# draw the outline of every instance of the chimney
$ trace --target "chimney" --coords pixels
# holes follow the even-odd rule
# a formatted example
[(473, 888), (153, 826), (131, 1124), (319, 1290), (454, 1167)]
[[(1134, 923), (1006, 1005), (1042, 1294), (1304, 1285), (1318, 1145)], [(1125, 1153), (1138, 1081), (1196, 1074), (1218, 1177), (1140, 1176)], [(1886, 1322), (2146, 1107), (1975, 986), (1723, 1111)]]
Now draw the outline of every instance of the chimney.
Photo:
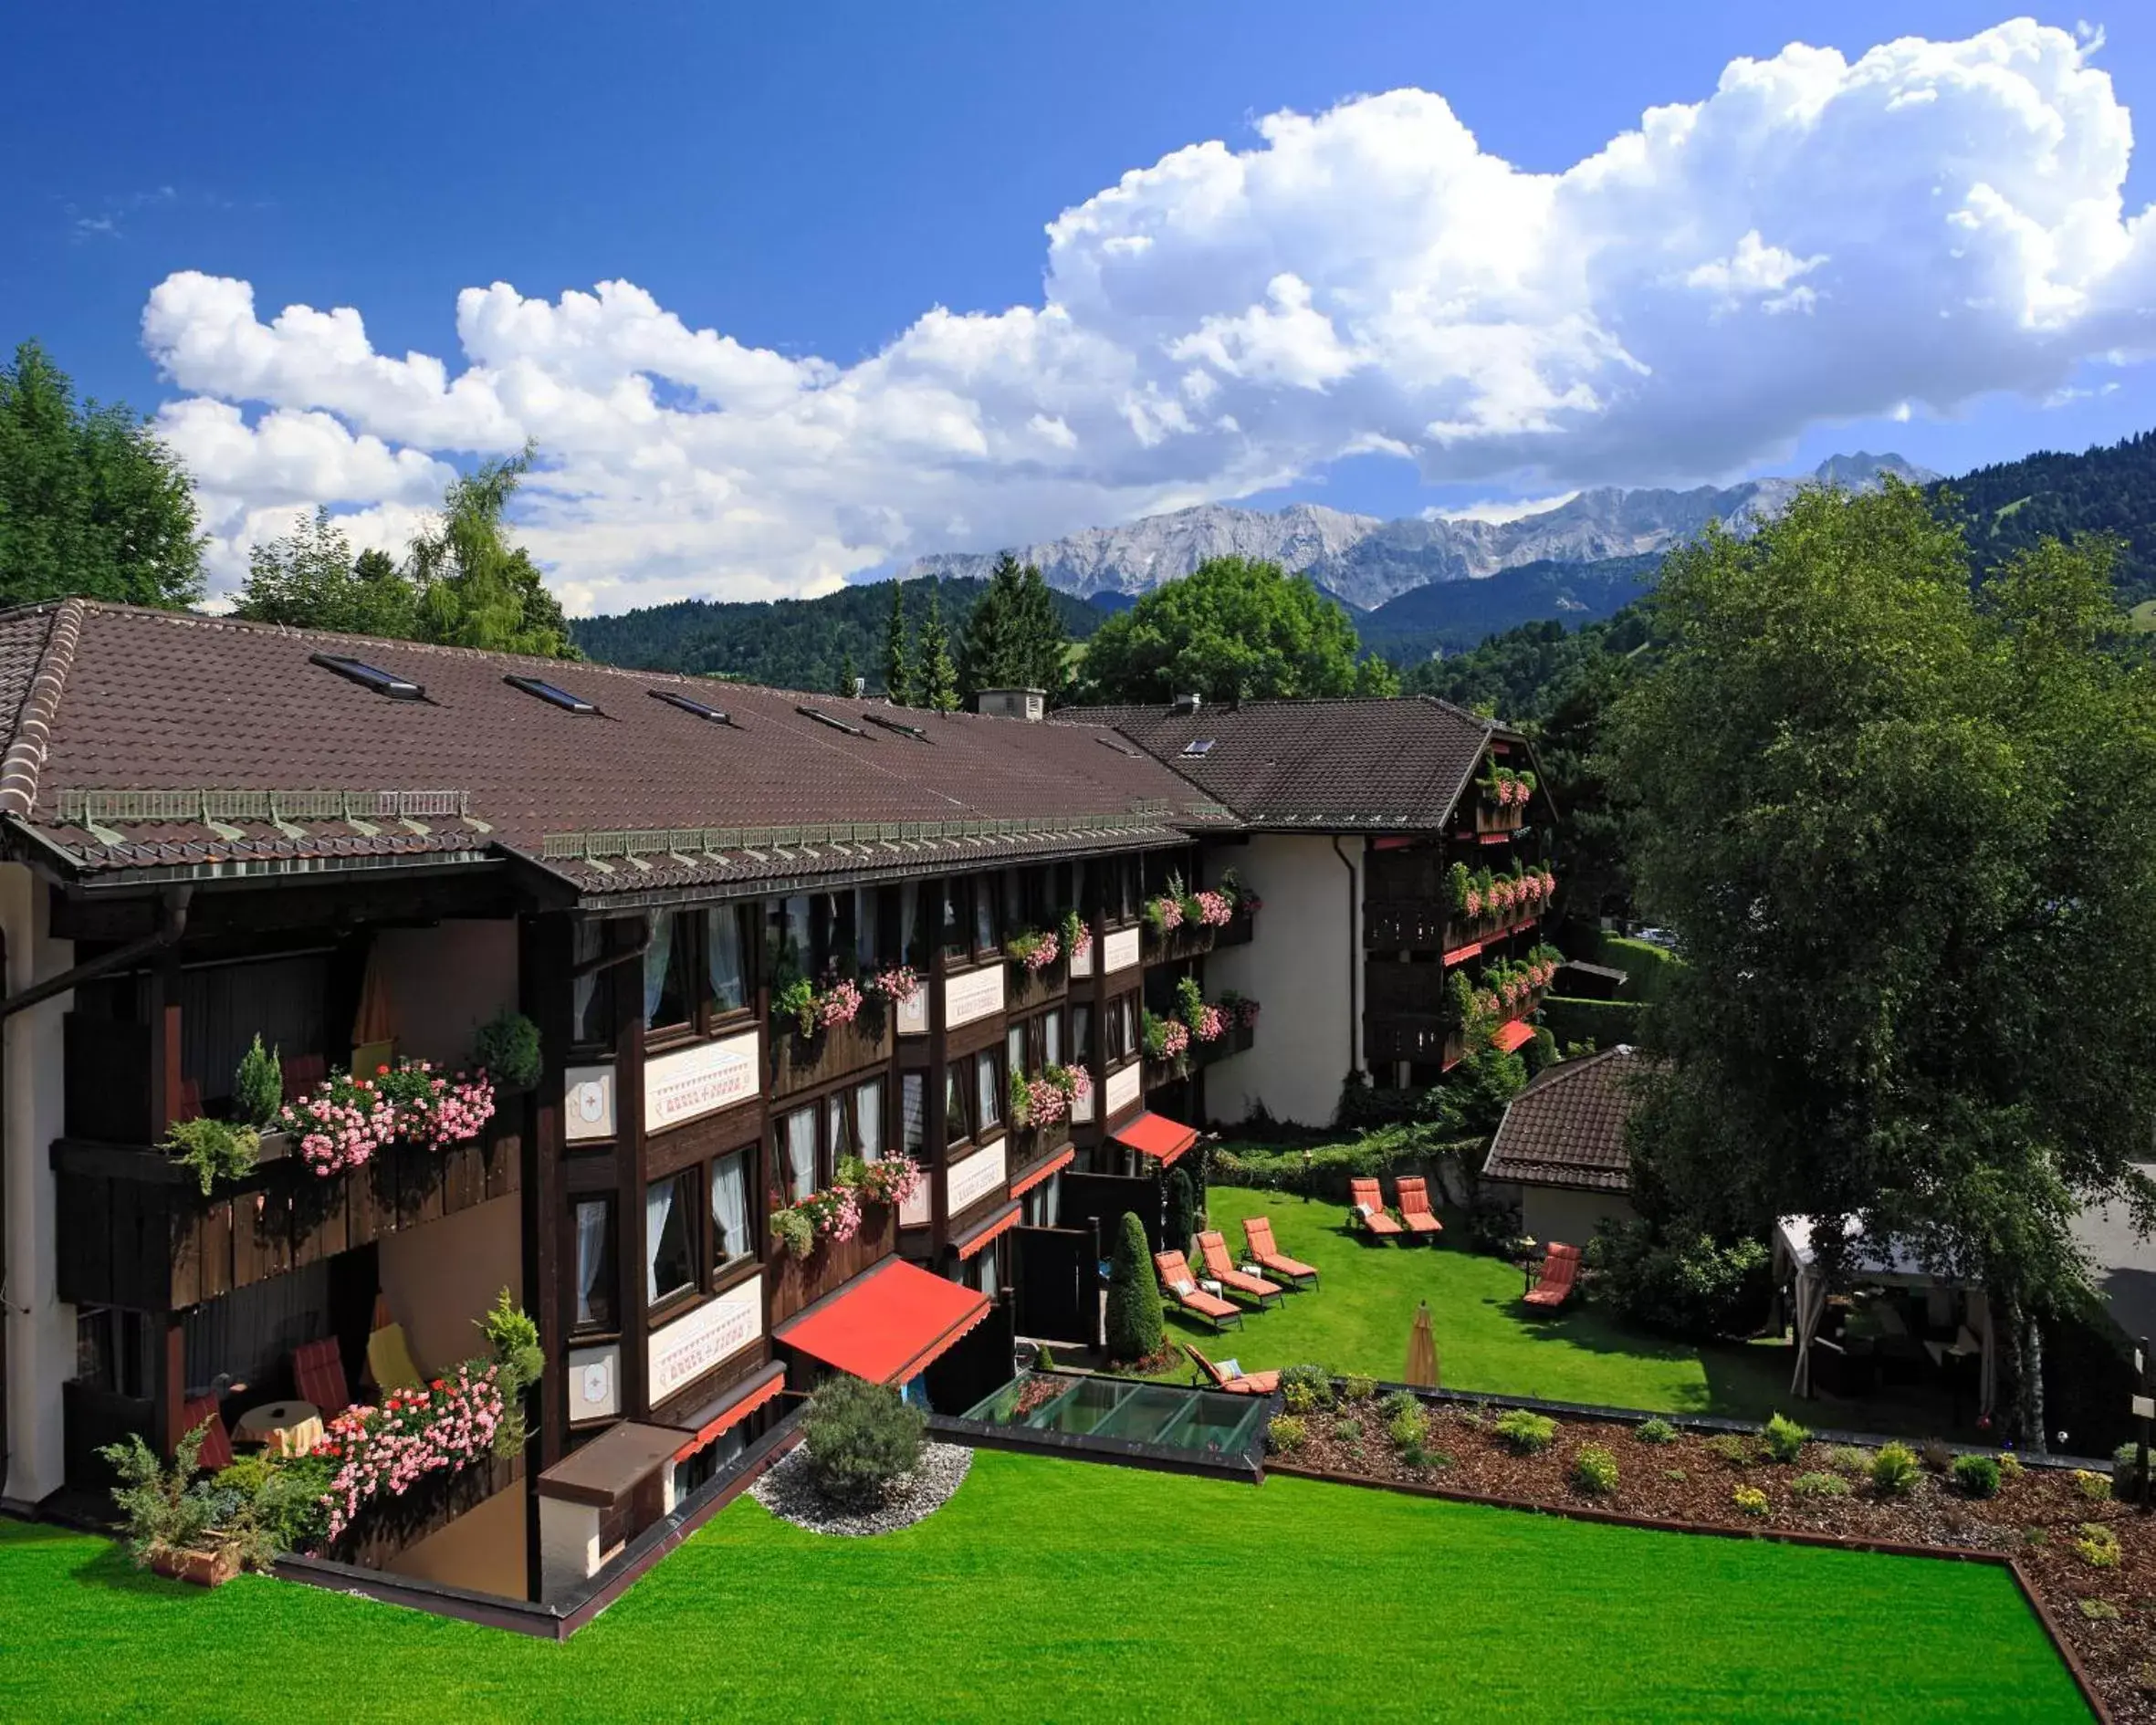
[(1175, 696), (1170, 711), (1178, 716), (1194, 716), (1201, 710), (1203, 703), (1201, 695), (1194, 692)]
[(977, 696), (977, 709), (981, 715), (1018, 719), (1028, 722), (1039, 722), (1044, 717), (1046, 691), (1036, 688), (982, 689)]
[(864, 698), (866, 686), (866, 678), (857, 675), (853, 679), (853, 698), (858, 699)]

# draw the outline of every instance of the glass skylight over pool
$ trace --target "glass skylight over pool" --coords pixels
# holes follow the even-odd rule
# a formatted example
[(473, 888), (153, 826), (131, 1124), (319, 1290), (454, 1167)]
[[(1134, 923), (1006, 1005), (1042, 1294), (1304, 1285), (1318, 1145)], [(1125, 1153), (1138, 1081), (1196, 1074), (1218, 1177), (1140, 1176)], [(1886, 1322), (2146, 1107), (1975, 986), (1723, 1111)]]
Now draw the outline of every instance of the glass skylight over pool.
[(734, 723), (727, 712), (689, 696), (671, 690), (653, 689), (648, 692), (652, 697), (709, 722), (730, 726)]
[(424, 699), (424, 685), (358, 659), (343, 655), (317, 653), (310, 655), (310, 663), (324, 667), (389, 699), (413, 701)]
[(504, 679), (511, 686), (569, 711), (583, 714), (594, 713), (598, 710), (594, 703), (539, 678), (511, 675)]

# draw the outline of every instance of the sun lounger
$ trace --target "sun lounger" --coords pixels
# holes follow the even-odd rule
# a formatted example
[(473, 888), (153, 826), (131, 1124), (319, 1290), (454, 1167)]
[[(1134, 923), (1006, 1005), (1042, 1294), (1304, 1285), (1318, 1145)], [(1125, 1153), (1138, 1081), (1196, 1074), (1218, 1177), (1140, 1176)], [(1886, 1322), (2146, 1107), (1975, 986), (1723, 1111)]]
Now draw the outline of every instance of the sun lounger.
[(1231, 1318), (1240, 1326), (1242, 1314), (1235, 1305), (1199, 1288), (1181, 1251), (1167, 1251), (1155, 1254), (1155, 1263), (1165, 1293), (1184, 1310), (1209, 1320), (1218, 1331)]
[(314, 1404), (325, 1421), (352, 1405), (338, 1339), (326, 1337), (304, 1344), (292, 1352), (292, 1367), (298, 1398)]
[(1317, 1269), (1284, 1255), (1277, 1249), (1269, 1217), (1251, 1217), (1242, 1223), (1249, 1255), (1268, 1274), (1281, 1278), (1296, 1287), (1307, 1282), (1313, 1289), (1319, 1284), (1320, 1273)]
[(1270, 1281), (1236, 1270), (1223, 1237), (1219, 1231), (1199, 1232), (1197, 1238), (1207, 1274), (1220, 1282), (1224, 1293), (1236, 1293), (1258, 1300), (1261, 1309), (1269, 1302), (1278, 1303), (1282, 1298), (1282, 1291)]
[(196, 1462), (199, 1468), (212, 1472), (233, 1464), (235, 1455), (227, 1429), (222, 1417), (219, 1396), (213, 1394), (182, 1403), (179, 1429), (182, 1436), (200, 1427), (207, 1427)]
[(1350, 1180), (1351, 1205), (1363, 1228), (1374, 1236), (1384, 1238), (1402, 1235), (1406, 1230), (1387, 1211), (1383, 1201), (1378, 1181), (1375, 1178)]
[(1424, 1177), (1400, 1177), (1396, 1184), (1401, 1222), (1412, 1234), (1434, 1237), (1443, 1232), (1443, 1224), (1431, 1208)]
[(1184, 1350), (1197, 1365), (1204, 1379), (1209, 1381), (1213, 1387), (1229, 1394), (1261, 1396), (1270, 1395), (1277, 1389), (1280, 1375), (1276, 1369), (1248, 1374), (1240, 1370), (1239, 1362), (1230, 1360), (1216, 1364), (1194, 1344), (1182, 1343)]
[(1554, 1241), (1548, 1248), (1534, 1286), (1524, 1296), (1524, 1302), (1531, 1307), (1552, 1310), (1564, 1306), (1574, 1291), (1580, 1263), (1580, 1248)]

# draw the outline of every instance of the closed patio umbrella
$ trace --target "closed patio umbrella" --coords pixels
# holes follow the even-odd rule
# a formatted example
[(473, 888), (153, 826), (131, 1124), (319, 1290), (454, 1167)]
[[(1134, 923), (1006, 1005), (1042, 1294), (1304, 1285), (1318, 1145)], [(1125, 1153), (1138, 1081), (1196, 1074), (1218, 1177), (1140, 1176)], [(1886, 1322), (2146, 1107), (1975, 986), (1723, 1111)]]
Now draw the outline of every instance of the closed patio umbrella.
[(1439, 1388), (1439, 1363), (1433, 1333), (1431, 1315), (1426, 1300), (1418, 1302), (1409, 1339), (1404, 1382), (1412, 1386)]

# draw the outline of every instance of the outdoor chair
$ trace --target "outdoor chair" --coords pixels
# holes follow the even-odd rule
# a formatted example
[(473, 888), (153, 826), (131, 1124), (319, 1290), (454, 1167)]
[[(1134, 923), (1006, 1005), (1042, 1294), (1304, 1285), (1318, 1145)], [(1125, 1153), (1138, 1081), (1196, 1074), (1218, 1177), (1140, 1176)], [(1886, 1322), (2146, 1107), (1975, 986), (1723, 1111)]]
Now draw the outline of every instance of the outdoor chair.
[(404, 1331), (392, 1320), (385, 1301), (378, 1298), (367, 1347), (367, 1378), (377, 1391), (422, 1388), (428, 1378), (413, 1358)]
[(319, 1053), (284, 1057), (281, 1061), (282, 1086), (286, 1103), (296, 1103), (309, 1092), (327, 1077), (327, 1057)]
[(1180, 1251), (1166, 1251), (1155, 1254), (1156, 1266), (1163, 1288), (1180, 1308), (1210, 1322), (1217, 1331), (1223, 1328), (1230, 1318), (1240, 1327), (1242, 1314), (1235, 1305), (1199, 1288)]
[(1552, 1310), (1563, 1307), (1574, 1291), (1580, 1263), (1580, 1248), (1553, 1241), (1548, 1248), (1534, 1285), (1524, 1296), (1524, 1302), (1531, 1307)]
[(1396, 1187), (1401, 1221), (1413, 1235), (1435, 1238), (1443, 1232), (1443, 1224), (1431, 1208), (1424, 1177), (1411, 1176), (1397, 1179)]
[(1239, 1362), (1232, 1359), (1216, 1364), (1193, 1343), (1181, 1344), (1198, 1369), (1203, 1378), (1222, 1392), (1238, 1395), (1264, 1396), (1272, 1394), (1278, 1387), (1280, 1374), (1276, 1369), (1248, 1374), (1240, 1370)]
[(1350, 1180), (1351, 1204), (1364, 1228), (1374, 1237), (1386, 1238), (1401, 1236), (1407, 1231), (1388, 1212), (1384, 1204), (1378, 1181), (1374, 1177)]
[(1319, 1285), (1320, 1274), (1317, 1269), (1284, 1255), (1277, 1249), (1269, 1217), (1251, 1217), (1242, 1223), (1249, 1256), (1269, 1274), (1281, 1278), (1293, 1286), (1300, 1287), (1306, 1282), (1313, 1289)]
[(298, 1398), (314, 1405), (326, 1421), (352, 1404), (339, 1342), (332, 1336), (309, 1343), (292, 1352), (292, 1367)]
[(1283, 1296), (1281, 1288), (1261, 1277), (1246, 1273), (1234, 1268), (1223, 1234), (1217, 1230), (1199, 1233), (1197, 1238), (1207, 1274), (1220, 1282), (1224, 1292), (1233, 1292), (1257, 1300), (1261, 1310), (1268, 1302), (1279, 1303)]
[(231, 1465), (235, 1458), (228, 1432), (222, 1417), (219, 1398), (215, 1393), (183, 1403), (180, 1411), (179, 1433), (183, 1436), (206, 1424), (207, 1428), (198, 1456), (198, 1467), (212, 1473)]

